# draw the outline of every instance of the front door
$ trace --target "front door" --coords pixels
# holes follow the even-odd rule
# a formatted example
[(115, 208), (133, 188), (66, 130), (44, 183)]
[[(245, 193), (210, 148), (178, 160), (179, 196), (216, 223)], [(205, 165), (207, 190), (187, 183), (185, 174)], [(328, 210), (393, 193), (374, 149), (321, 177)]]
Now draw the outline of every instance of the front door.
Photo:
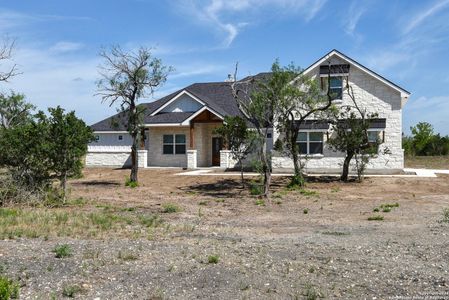
[(212, 140), (212, 165), (215, 166), (219, 166), (220, 164), (220, 150), (222, 150), (223, 142), (222, 143), (222, 138), (218, 137), (213, 137)]

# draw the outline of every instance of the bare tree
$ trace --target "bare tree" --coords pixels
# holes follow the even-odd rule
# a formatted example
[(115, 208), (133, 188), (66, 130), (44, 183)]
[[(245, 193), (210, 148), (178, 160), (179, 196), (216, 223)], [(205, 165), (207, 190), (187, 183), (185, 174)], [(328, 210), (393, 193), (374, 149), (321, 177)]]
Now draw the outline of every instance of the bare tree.
[(165, 83), (168, 73), (172, 71), (173, 67), (168, 67), (163, 65), (161, 60), (152, 56), (150, 48), (141, 47), (136, 51), (127, 52), (123, 50), (118, 46), (114, 46), (107, 50), (101, 50), (100, 55), (105, 61), (99, 71), (101, 78), (98, 82), (98, 91), (96, 95), (102, 96), (102, 102), (109, 102), (110, 107), (119, 102), (119, 110), (125, 119), (127, 130), (132, 137), (131, 158), (132, 165), (130, 177), (130, 181), (134, 182), (138, 182), (138, 163), (137, 150), (141, 136), (141, 132), (143, 124), (143, 118), (145, 107), (138, 105), (138, 101), (142, 98), (152, 95), (156, 89)]
[(255, 139), (254, 148), (259, 158), (260, 170), (263, 177), (263, 181), (264, 189), (263, 196), (269, 199), (269, 190), (271, 183), (271, 175), (272, 171), (271, 160), (271, 154), (267, 152), (267, 146), (266, 141), (270, 130), (274, 127), (274, 123), (278, 98), (271, 90), (269, 77), (263, 77), (261, 78), (249, 77), (236, 82), (238, 66), (237, 63), (235, 69), (234, 79), (231, 85), (232, 92), (241, 112), (248, 122), (252, 124), (255, 132)]
[[(9, 38), (5, 38), (0, 45), (0, 61), (10, 61), (12, 60), (13, 52), (15, 48), (15, 40)], [(7, 71), (0, 71), (0, 81), (7, 82), (10, 78), (15, 76), (19, 74), (16, 63), (13, 63), (12, 66), (9, 66)]]

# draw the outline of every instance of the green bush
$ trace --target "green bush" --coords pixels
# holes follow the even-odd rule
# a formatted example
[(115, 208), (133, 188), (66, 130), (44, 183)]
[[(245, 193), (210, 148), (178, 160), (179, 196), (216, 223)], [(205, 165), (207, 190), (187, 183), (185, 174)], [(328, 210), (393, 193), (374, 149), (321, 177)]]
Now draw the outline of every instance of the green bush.
[(259, 195), (263, 194), (263, 187), (261, 183), (257, 181), (252, 181), (254, 182), (250, 182), (249, 186), (250, 190), (250, 194), (253, 195)]
[(5, 277), (1, 276), (0, 277), (0, 300), (18, 299), (19, 297), (19, 287), (18, 283)]
[(58, 258), (63, 258), (68, 257), (72, 255), (72, 250), (70, 246), (66, 244), (62, 244), (64, 245), (58, 245), (54, 248), (53, 252), (55, 253), (55, 257)]

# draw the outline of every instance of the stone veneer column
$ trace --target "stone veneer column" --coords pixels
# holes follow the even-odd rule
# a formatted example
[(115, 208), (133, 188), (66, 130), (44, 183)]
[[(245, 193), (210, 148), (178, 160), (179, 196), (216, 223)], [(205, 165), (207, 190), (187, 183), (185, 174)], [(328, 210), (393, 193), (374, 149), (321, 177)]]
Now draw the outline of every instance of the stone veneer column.
[(139, 150), (137, 151), (138, 157), (138, 167), (140, 168), (144, 168), (148, 167), (147, 156), (148, 158), (148, 151), (146, 150)]
[(231, 151), (229, 150), (220, 150), (220, 167), (223, 168), (227, 169), (228, 168), (234, 167), (235, 166), (231, 166)]
[(187, 153), (187, 168), (190, 169), (196, 169), (197, 167), (197, 150), (195, 149), (188, 149), (186, 155)]

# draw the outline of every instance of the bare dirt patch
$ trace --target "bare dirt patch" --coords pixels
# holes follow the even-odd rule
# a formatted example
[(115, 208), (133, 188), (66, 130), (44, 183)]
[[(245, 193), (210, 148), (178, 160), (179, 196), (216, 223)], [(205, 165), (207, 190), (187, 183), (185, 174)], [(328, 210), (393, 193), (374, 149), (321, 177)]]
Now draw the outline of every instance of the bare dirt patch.
[[(44, 210), (47, 214), (68, 212), (67, 226), (77, 226), (71, 215), (84, 213), (82, 220), (94, 228), (98, 225), (97, 234), (84, 230), (61, 231), (48, 226), (49, 234), (36, 233), (34, 237), (16, 237), (13, 233), (0, 242), (0, 272), (22, 283), (21, 297), (61, 298), (64, 292), (73, 289), (75, 298), (84, 299), (222, 299), (373, 299), (384, 299), (395, 296), (418, 296), (424, 293), (449, 296), (449, 224), (442, 222), (444, 208), (449, 207), (449, 175), (435, 178), (370, 178), (362, 183), (342, 183), (333, 180), (309, 182), (305, 191), (285, 189), (288, 178), (274, 178), (272, 203), (264, 203), (240, 188), (239, 177), (201, 176), (174, 176), (181, 170), (142, 170), (140, 186), (134, 189), (123, 186), (129, 170), (86, 169), (84, 178), (71, 182), (73, 206), (52, 209), (34, 208), (33, 212)], [(62, 243), (70, 246), (72, 256), (56, 259), (53, 249)], [(374, 215), (381, 215), (383, 220), (367, 220)], [(162, 221), (152, 224), (151, 216), (157, 216)], [(166, 212), (167, 205), (176, 207), (172, 213)], [(101, 219), (104, 214), (113, 215), (109, 221)], [(389, 212), (382, 212), (387, 203), (391, 205)], [(100, 219), (89, 217), (91, 213), (99, 215)], [(101, 229), (102, 221), (109, 222)]]

